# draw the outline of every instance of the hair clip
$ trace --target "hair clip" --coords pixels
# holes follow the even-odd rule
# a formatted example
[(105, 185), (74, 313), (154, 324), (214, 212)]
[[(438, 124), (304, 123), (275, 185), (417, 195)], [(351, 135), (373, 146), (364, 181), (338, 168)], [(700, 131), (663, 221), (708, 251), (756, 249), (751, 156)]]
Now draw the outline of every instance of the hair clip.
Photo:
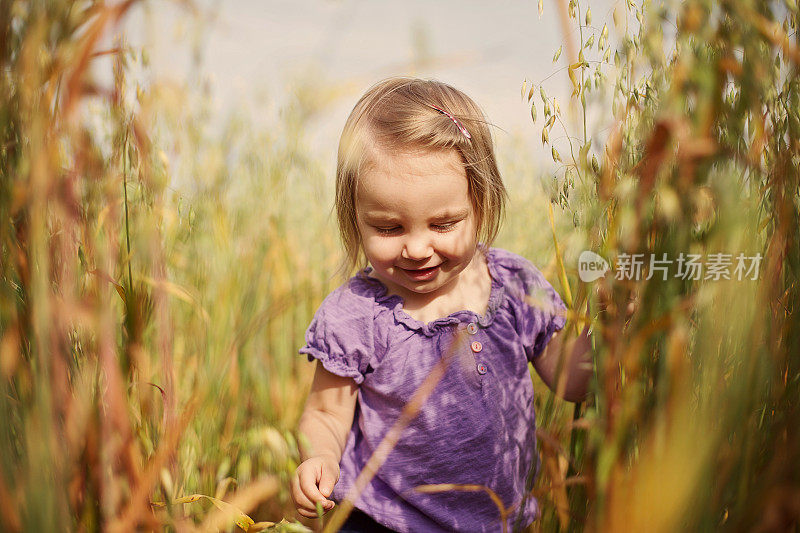
[(459, 129), (464, 136), (468, 139), (471, 139), (471, 135), (458, 119), (456, 119), (453, 115), (446, 111), (434, 105), (429, 104), (432, 108), (436, 110), (450, 118)]

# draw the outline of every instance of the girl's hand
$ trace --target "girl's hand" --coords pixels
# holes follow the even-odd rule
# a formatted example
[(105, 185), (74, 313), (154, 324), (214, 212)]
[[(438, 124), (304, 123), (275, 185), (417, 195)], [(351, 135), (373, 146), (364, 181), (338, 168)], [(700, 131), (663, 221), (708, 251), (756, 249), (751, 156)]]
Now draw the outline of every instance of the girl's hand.
[(298, 466), (291, 483), (291, 494), (299, 514), (308, 518), (317, 518), (316, 502), (320, 502), (325, 513), (331, 510), (336, 503), (328, 499), (339, 477), (340, 471), (338, 462), (333, 456), (323, 455), (309, 458)]
[(338, 376), (324, 369), (323, 365), (318, 363), (305, 409), (299, 423), (299, 433), (307, 438), (307, 442), (299, 441), (302, 462), (297, 469), (291, 483), (291, 494), (299, 514), (309, 518), (317, 517), (316, 503), (321, 504), (323, 510), (327, 512), (334, 507), (334, 502), (328, 499), (340, 475), (339, 461), (344, 450), (347, 438), (352, 426), (357, 400), (358, 386), (352, 378)]

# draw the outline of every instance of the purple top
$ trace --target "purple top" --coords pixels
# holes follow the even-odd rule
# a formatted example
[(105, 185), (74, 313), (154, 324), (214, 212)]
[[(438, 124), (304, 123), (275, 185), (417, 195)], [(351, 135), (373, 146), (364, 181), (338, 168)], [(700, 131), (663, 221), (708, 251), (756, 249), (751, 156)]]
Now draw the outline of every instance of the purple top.
[(470, 342), (460, 343), (444, 376), (411, 423), (355, 505), (376, 521), (400, 532), (439, 531), (500, 531), (500, 513), (486, 492), (453, 491), (427, 494), (412, 490), (418, 485), (447, 483), (484, 485), (492, 489), (512, 512), (508, 519), (509, 530), (530, 524), (538, 515), (538, 504), (530, 494), (533, 477), (528, 477), (537, 467), (533, 390), (528, 363), (541, 354), (553, 333), (564, 326), (563, 302), (538, 269), (523, 257), (495, 247), (485, 252), (492, 281), (486, 316), (465, 309), (426, 324), (412, 318), (403, 309), (402, 297), (388, 294), (384, 284), (368, 276), (369, 266), (325, 298), (305, 334), (306, 345), (299, 352), (319, 360), (330, 373), (353, 378), (360, 387), (354, 421), (340, 464), (341, 473), (332, 498), (340, 502), (348, 493), (363, 466), (396, 420), (404, 406), (460, 333)]

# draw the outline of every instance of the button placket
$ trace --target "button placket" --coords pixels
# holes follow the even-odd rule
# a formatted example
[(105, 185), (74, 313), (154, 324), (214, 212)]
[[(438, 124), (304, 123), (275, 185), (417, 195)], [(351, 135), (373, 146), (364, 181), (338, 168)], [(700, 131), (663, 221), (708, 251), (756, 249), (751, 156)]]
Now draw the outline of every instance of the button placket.
[[(470, 347), (472, 351), (476, 356), (484, 349), (482, 343), (476, 340), (470, 343)], [(483, 362), (478, 361), (476, 364), (476, 370), (479, 375), (484, 376), (488, 371), (488, 366)], [(477, 331), (477, 325), (474, 323), (470, 323), (467, 327), (467, 331), (471, 334), (475, 334)]]

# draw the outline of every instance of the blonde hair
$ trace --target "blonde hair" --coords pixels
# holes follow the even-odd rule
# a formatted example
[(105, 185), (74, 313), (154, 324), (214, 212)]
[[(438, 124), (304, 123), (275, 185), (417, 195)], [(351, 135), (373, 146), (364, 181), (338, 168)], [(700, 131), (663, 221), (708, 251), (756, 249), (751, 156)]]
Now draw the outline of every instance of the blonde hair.
[[(503, 216), (507, 194), (496, 164), (491, 134), (484, 115), (475, 102), (459, 90), (439, 81), (400, 77), (393, 77), (375, 84), (360, 98), (346, 121), (339, 144), (337, 162), (335, 204), (340, 235), (345, 253), (345, 258), (341, 268), (347, 276), (355, 267), (363, 268), (367, 263), (356, 219), (356, 194), (358, 177), (373, 161), (370, 157), (379, 148), (402, 151), (455, 149), (460, 155), (465, 167), (470, 197), (477, 216), (478, 239), (487, 246), (491, 245), (498, 233)], [(454, 118), (470, 133), (464, 135)]]

